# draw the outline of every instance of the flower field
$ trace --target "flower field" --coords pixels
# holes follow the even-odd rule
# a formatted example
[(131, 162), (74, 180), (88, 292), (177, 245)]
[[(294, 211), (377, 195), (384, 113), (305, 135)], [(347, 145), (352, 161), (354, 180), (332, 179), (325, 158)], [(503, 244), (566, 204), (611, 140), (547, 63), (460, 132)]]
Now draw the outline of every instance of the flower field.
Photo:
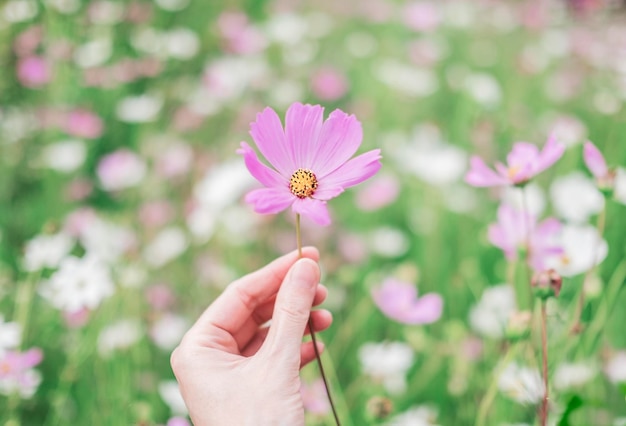
[[(235, 279), (296, 248), (295, 211), (302, 214), (302, 242), (319, 248), (322, 280), (330, 292), (323, 306), (334, 314), (333, 326), (317, 336), (327, 346), (322, 356), (342, 425), (493, 425), (626, 426), (626, 4), (615, 0), (441, 0), (437, 1), (149, 0), (8, 0), (0, 3), (0, 425), (190, 425), (170, 364), (170, 354), (201, 312)], [(329, 176), (316, 176), (307, 169), (281, 171), (280, 153), (268, 157), (258, 139), (276, 137), (260, 125), (273, 120), (269, 106), (285, 125), (285, 112), (327, 136), (316, 124), (342, 121), (348, 135), (363, 142), (347, 154), (340, 146), (313, 164)], [(302, 369), (302, 393), (308, 425), (335, 425), (315, 363)], [(265, 159), (289, 181), (292, 201), (276, 197), (270, 206), (257, 194), (288, 189), (257, 178)], [(324, 169), (353, 154), (367, 159), (362, 177)], [(288, 133), (294, 121), (287, 123), (287, 137), (305, 141), (315, 130)]]

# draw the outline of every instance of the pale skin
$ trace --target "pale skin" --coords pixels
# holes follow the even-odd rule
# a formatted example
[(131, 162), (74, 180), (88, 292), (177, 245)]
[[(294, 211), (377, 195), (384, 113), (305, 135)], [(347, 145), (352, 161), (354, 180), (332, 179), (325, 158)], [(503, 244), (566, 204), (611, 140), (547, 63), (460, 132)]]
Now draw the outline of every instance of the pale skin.
[[(315, 248), (305, 247), (300, 260), (296, 251), (279, 258), (261, 269), (234, 282), (211, 304), (187, 333), (172, 354), (171, 364), (194, 425), (283, 425), (296, 426), (305, 424), (303, 403), (300, 392), (300, 368), (316, 358), (312, 342), (303, 342), (303, 336), (308, 333), (308, 320), (311, 315), (314, 330), (318, 332), (328, 328), (332, 322), (331, 313), (325, 310), (310, 310), (325, 299), (328, 290), (319, 283), (320, 273), (318, 264), (319, 254)], [(319, 341), (317, 346), (321, 353), (323, 346)]]

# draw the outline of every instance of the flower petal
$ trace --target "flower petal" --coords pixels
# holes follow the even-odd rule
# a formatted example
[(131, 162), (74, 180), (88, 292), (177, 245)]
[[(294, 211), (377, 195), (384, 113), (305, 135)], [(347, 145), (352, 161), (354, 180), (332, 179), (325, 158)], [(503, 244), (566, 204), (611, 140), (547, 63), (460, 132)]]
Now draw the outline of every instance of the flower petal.
[(439, 294), (433, 293), (428, 293), (419, 298), (415, 304), (409, 315), (406, 316), (405, 321), (410, 324), (428, 324), (436, 321), (441, 317), (443, 309), (443, 299)]
[(257, 213), (266, 214), (273, 214), (284, 210), (291, 205), (296, 197), (287, 190), (279, 188), (261, 188), (252, 191), (245, 195), (245, 200), (246, 202), (254, 205), (254, 209)]
[(608, 168), (604, 157), (595, 145), (589, 141), (584, 144), (583, 153), (583, 158), (586, 165), (595, 178), (604, 178), (608, 173)]
[(268, 107), (257, 115), (257, 120), (250, 125), (250, 133), (262, 155), (266, 158), (269, 163), (285, 177), (289, 178), (296, 168), (292, 158), (291, 151), (288, 147), (283, 129), (279, 118), (275, 111)]
[(465, 180), (468, 184), (479, 187), (486, 187), (504, 185), (508, 184), (510, 181), (499, 175), (493, 170), (488, 167), (480, 157), (476, 156), (472, 156), (470, 160), (470, 169), (466, 175)]
[(330, 225), (331, 221), (327, 206), (325, 201), (316, 200), (311, 198), (296, 198), (292, 207), (293, 211), (312, 220), (319, 225), (324, 226)]
[(237, 150), (237, 153), (243, 155), (245, 163), (247, 168), (254, 178), (267, 187), (288, 187), (289, 184), (286, 178), (281, 175), (274, 170), (271, 169), (260, 162), (255, 151), (245, 142), (241, 142), (241, 148)]
[(291, 172), (298, 168), (312, 169), (312, 163), (315, 152), (318, 148), (318, 143), (323, 125), (323, 107), (316, 105), (304, 105), (300, 103), (293, 103), (286, 112), (285, 127), (285, 131), (287, 146), (291, 153), (293, 162), (296, 167)]
[(338, 168), (353, 156), (361, 144), (363, 135), (361, 124), (354, 115), (349, 115), (342, 111), (337, 109), (331, 113), (328, 119), (324, 122), (318, 145), (311, 166), (318, 178), (322, 179), (327, 175)]
[(320, 181), (320, 185), (323, 183), (327, 188), (336, 187), (346, 188), (357, 184), (367, 179), (375, 174), (380, 169), (382, 165), (380, 161), (381, 157), (379, 148), (365, 153), (358, 156), (345, 163), (337, 169), (326, 176)]
[(565, 145), (557, 141), (555, 136), (553, 135), (549, 137), (549, 138), (541, 152), (538, 159), (534, 172), (535, 175), (545, 170), (555, 163), (563, 154), (565, 150)]

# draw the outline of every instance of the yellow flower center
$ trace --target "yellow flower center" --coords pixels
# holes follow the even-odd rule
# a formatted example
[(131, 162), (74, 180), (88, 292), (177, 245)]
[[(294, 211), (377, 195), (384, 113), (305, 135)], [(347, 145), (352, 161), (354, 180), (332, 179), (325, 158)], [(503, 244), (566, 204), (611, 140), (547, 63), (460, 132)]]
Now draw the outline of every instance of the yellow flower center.
[(311, 170), (299, 168), (291, 175), (289, 189), (296, 196), (301, 199), (309, 197), (313, 195), (318, 187), (318, 183), (316, 175)]
[(521, 168), (520, 166), (513, 166), (508, 168), (508, 177), (511, 179), (515, 178), (515, 177), (519, 172)]

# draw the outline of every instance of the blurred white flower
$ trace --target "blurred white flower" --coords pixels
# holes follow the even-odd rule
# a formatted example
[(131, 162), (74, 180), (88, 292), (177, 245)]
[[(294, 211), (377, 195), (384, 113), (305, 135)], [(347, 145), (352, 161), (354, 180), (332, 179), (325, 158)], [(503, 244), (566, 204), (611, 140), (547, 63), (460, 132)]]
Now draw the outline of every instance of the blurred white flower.
[(108, 267), (95, 256), (88, 253), (82, 258), (77, 258), (73, 256), (66, 257), (60, 264), (59, 268), (48, 280), (43, 282), (40, 288), (41, 295), (45, 298), (55, 307), (66, 312), (72, 313), (85, 308), (93, 310), (99, 306), (103, 300), (113, 295), (115, 288)]
[(131, 34), (129, 41), (133, 48), (139, 52), (152, 54), (162, 58), (167, 56), (166, 40), (164, 33), (154, 28), (146, 26), (142, 26), (134, 30)]
[(388, 391), (395, 394), (402, 393), (406, 388), (406, 373), (414, 363), (414, 353), (412, 348), (407, 344), (403, 342), (390, 342), (374, 343), (370, 342), (364, 344), (359, 348), (358, 355), (362, 370), (366, 374), (377, 380), (380, 380)]
[(369, 33), (365, 32), (355, 32), (348, 35), (345, 40), (345, 45), (348, 52), (353, 56), (357, 58), (363, 58), (371, 56), (376, 52), (378, 45), (376, 38)]
[(392, 418), (385, 426), (438, 426), (437, 419), (438, 413), (436, 409), (428, 406), (414, 406)]
[(268, 94), (271, 100), (271, 103), (280, 107), (286, 107), (302, 98), (304, 93), (304, 88), (302, 84), (296, 81), (284, 79), (273, 85)]
[(498, 386), (501, 392), (513, 400), (521, 404), (536, 404), (542, 400), (545, 390), (539, 371), (536, 369), (518, 365), (515, 363), (510, 363), (503, 370), (498, 380)]
[(79, 240), (85, 249), (107, 263), (112, 263), (117, 260), (135, 244), (136, 238), (134, 233), (128, 228), (123, 227), (119, 225), (99, 218), (95, 218), (90, 221), (88, 225), (81, 229), (79, 236)]
[(564, 390), (582, 386), (594, 378), (597, 374), (597, 368), (590, 362), (579, 362), (575, 363), (563, 363), (558, 365), (554, 371), (553, 384), (556, 390)]
[(101, 158), (98, 164), (96, 172), (103, 188), (109, 191), (114, 191), (136, 186), (142, 181), (146, 174), (147, 168), (144, 160), (140, 156), (129, 150), (125, 149), (119, 149)]
[(291, 45), (298, 44), (307, 34), (309, 29), (307, 21), (302, 16), (292, 13), (281, 13), (271, 15), (270, 19), (266, 22), (265, 29), (267, 36), (270, 40), (283, 45)]
[(371, 252), (389, 258), (401, 256), (407, 252), (410, 246), (410, 242), (406, 234), (399, 229), (388, 226), (383, 226), (375, 229), (369, 233), (368, 240), (368, 245)]
[(156, 171), (163, 177), (173, 177), (183, 175), (190, 171), (194, 157), (194, 153), (191, 147), (186, 143), (177, 141), (169, 144), (157, 153)]
[(189, 328), (190, 324), (188, 320), (181, 316), (169, 313), (167, 313), (156, 321), (152, 326), (150, 330), (150, 336), (156, 345), (163, 350), (170, 351), (174, 349), (180, 342), (183, 336)]
[(397, 91), (407, 96), (420, 97), (425, 97), (434, 93), (439, 89), (439, 85), (436, 74), (430, 69), (416, 67), (402, 63), (396, 60), (388, 59), (384, 59), (380, 61), (377, 61), (374, 70), (375, 77), (384, 84)]
[(5, 322), (4, 317), (0, 314), (0, 358), (7, 349), (11, 349), (16, 348), (20, 345), (21, 341), (21, 326), (16, 322)]
[(445, 186), (460, 180), (466, 171), (467, 165), (467, 155), (465, 151), (457, 147), (441, 142), (431, 140), (427, 142), (414, 142), (398, 148), (393, 154), (395, 160), (404, 170), (433, 185), (440, 186)]
[(500, 104), (502, 96), (500, 84), (498, 82), (492, 75), (484, 73), (473, 73), (465, 77), (464, 82), (464, 87), (468, 94), (479, 104), (485, 108), (490, 109), (497, 107)]
[(194, 188), (194, 196), (201, 206), (213, 212), (219, 212), (229, 206), (238, 202), (246, 191), (255, 183), (254, 179), (250, 177), (244, 163), (240, 161), (229, 161), (221, 164), (213, 168), (209, 169), (204, 177)]
[(111, 57), (112, 51), (112, 42), (111, 38), (107, 36), (108, 37), (101, 37), (81, 45), (74, 51), (74, 60), (77, 65), (82, 68), (92, 68), (103, 64)]
[(119, 101), (116, 107), (116, 112), (117, 118), (121, 121), (131, 123), (142, 123), (151, 122), (157, 119), (163, 105), (163, 100), (161, 97), (144, 94), (145, 95), (133, 96), (128, 96)]
[[(239, 57), (223, 57), (210, 62), (205, 69), (203, 80), (205, 89), (198, 101), (202, 103), (212, 100), (224, 102), (239, 98), (247, 88), (265, 79), (268, 75), (269, 70), (268, 65), (262, 57), (250, 56), (243, 56)], [(192, 108), (200, 114), (203, 110), (203, 106), (193, 104)]]
[(169, 31), (165, 35), (165, 43), (168, 54), (170, 57), (181, 60), (185, 60), (193, 58), (198, 52), (200, 48), (200, 41), (196, 33), (187, 28), (178, 28)]
[(36, 271), (45, 268), (56, 268), (65, 256), (68, 255), (74, 245), (74, 240), (67, 234), (61, 232), (53, 235), (39, 235), (29, 241), (25, 246), (24, 267), (26, 271)]
[(591, 216), (600, 213), (603, 209), (605, 204), (604, 197), (597, 188), (596, 184), (589, 178), (580, 171), (576, 171), (567, 175), (556, 178), (551, 184), (550, 191), (552, 202), (558, 216), (570, 222), (579, 223), (585, 223), (589, 220)]
[(576, 146), (582, 143), (587, 134), (587, 130), (584, 124), (576, 117), (563, 115), (556, 118), (550, 125), (549, 133), (554, 135), (557, 139), (568, 147)]
[(179, 389), (178, 382), (174, 380), (168, 381), (163, 381), (159, 383), (158, 388), (159, 394), (163, 400), (171, 410), (172, 414), (177, 415), (186, 415), (188, 411)]
[(620, 351), (611, 355), (604, 367), (604, 371), (608, 379), (613, 383), (626, 383), (626, 351)]
[(108, 326), (101, 331), (98, 337), (97, 348), (98, 346), (98, 353), (105, 358), (110, 357), (115, 351), (129, 348), (141, 339), (143, 332), (139, 321), (132, 319), (127, 319), (123, 320), (120, 320)]
[(559, 242), (564, 251), (562, 256), (558, 257), (553, 257), (550, 266), (563, 276), (570, 277), (587, 271), (594, 265), (600, 264), (604, 260), (608, 254), (608, 245), (606, 241), (600, 237), (596, 228), (590, 225), (565, 225), (562, 229)]
[(58, 142), (54, 144), (45, 146), (42, 152), (42, 159), (43, 165), (54, 170), (65, 173), (71, 172), (79, 168), (85, 161), (87, 150), (84, 142), (80, 140), (65, 140), (67, 141)]
[(27, 21), (35, 17), (38, 12), (38, 6), (36, 1), (32, 0), (12, 0), (6, 3), (2, 11), (6, 22), (15, 23)]
[(487, 288), (484, 290), (480, 300), (476, 305), (471, 308), (469, 316), (469, 320), (471, 328), (480, 335), (496, 339), (501, 338), (504, 334), (505, 328), (512, 313), (516, 312), (516, 305), (514, 289), (511, 285), (505, 284), (501, 284), (496, 286)]
[(502, 197), (502, 202), (514, 208), (518, 211), (524, 211), (526, 210), (537, 217), (539, 217), (544, 211), (546, 204), (546, 197), (541, 187), (534, 182), (532, 182), (521, 188), (514, 186), (508, 186), (503, 190)]
[(171, 227), (162, 230), (143, 250), (143, 256), (147, 263), (152, 266), (157, 268), (162, 266), (181, 255), (188, 248), (188, 242), (187, 237), (181, 229), (175, 227)]
[(450, 211), (457, 213), (469, 213), (475, 210), (478, 205), (478, 198), (474, 190), (467, 185), (463, 185), (459, 184), (446, 188), (443, 195), (445, 200), (446, 205)]
[(617, 170), (615, 181), (614, 196), (615, 200), (623, 204), (626, 204), (626, 169), (619, 167)]
[(45, 0), (44, 3), (48, 6), (54, 8), (58, 12), (64, 14), (72, 14), (76, 12), (80, 8), (81, 4), (80, 0)]
[(186, 8), (189, 4), (191, 0), (155, 0), (155, 2), (162, 10), (173, 12), (180, 11)]
[(113, 25), (121, 21), (124, 15), (124, 5), (121, 3), (105, 0), (98, 0), (100, 1), (90, 3), (88, 11), (89, 17), (92, 23), (102, 25)]

